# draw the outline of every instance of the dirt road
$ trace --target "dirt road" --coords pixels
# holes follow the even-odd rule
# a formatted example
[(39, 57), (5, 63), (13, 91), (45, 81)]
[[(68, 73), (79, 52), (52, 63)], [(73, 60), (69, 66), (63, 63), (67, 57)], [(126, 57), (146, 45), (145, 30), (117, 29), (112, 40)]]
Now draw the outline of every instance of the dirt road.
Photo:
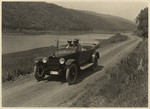
[(34, 78), (33, 74), (24, 76), (17, 80), (11, 83), (9, 82), (3, 84), (2, 87), (2, 106), (7, 107), (56, 107), (60, 107), (62, 106), (67, 107), (71, 105), (83, 94), (85, 93), (87, 85), (94, 83), (97, 79), (102, 78), (105, 73), (105, 70), (109, 67), (116, 65), (120, 60), (128, 55), (137, 45), (141, 40), (140, 38), (128, 34), (129, 37), (128, 40), (107, 46), (103, 48), (98, 49), (97, 51), (101, 53), (101, 58), (99, 61), (99, 66), (97, 70), (98, 71), (93, 72), (88, 70), (82, 71), (78, 78), (77, 83), (73, 85), (69, 86), (68, 85), (65, 81), (57, 77), (49, 78), (41, 82), (37, 82)]

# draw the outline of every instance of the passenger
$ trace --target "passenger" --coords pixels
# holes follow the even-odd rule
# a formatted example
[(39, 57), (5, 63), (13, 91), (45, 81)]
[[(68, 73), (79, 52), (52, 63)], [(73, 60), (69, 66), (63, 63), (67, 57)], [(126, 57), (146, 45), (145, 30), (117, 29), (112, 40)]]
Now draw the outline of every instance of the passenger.
[(82, 50), (81, 49), (81, 45), (79, 43), (79, 39), (74, 39), (73, 43), (74, 41), (73, 46), (78, 48), (78, 51)]

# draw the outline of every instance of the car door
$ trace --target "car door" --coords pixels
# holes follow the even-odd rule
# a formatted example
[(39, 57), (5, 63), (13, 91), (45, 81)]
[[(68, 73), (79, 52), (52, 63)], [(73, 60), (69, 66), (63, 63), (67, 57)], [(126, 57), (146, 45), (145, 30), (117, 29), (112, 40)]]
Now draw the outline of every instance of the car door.
[(85, 51), (79, 51), (79, 65), (82, 65), (86, 63), (86, 56), (87, 52)]
[(86, 63), (90, 62), (91, 57), (93, 52), (94, 52), (94, 49), (87, 49), (89, 50), (85, 51), (85, 61)]
[(81, 51), (83, 50), (79, 51), (79, 64), (81, 65), (89, 62), (91, 58), (91, 56), (94, 51), (94, 49), (88, 49), (86, 50), (85, 50)]

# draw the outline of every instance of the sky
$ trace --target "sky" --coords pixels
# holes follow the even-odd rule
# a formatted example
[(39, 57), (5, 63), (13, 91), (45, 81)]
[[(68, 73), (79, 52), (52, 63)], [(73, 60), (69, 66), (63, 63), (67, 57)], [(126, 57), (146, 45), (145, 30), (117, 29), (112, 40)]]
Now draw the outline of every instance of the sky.
[(94, 11), (95, 12), (104, 14), (108, 14), (121, 17), (128, 19), (132, 21), (135, 21), (136, 16), (140, 13), (141, 9), (143, 9), (148, 6), (148, 3), (144, 2), (50, 2), (56, 4), (63, 7), (68, 8), (80, 10)]

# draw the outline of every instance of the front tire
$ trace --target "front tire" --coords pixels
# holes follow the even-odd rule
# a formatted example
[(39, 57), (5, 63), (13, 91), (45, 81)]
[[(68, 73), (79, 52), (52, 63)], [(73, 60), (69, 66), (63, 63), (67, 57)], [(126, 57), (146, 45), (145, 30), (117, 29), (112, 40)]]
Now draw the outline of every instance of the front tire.
[(40, 81), (44, 80), (45, 75), (43, 69), (37, 66), (34, 66), (34, 75), (37, 80)]
[(77, 76), (77, 67), (74, 63), (72, 64), (67, 68), (66, 73), (66, 79), (69, 85), (73, 84), (74, 83), (75, 83)]

